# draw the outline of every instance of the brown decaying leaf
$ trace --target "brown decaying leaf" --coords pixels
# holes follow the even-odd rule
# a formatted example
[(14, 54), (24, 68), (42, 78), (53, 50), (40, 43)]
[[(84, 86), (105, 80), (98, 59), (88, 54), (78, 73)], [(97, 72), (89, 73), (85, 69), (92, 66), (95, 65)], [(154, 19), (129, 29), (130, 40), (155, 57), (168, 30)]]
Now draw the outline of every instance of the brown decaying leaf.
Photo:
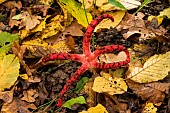
[(39, 97), (38, 96), (38, 94), (35, 89), (31, 89), (23, 92), (24, 97), (21, 98), (21, 100), (24, 100), (28, 102), (35, 102), (35, 98)]
[(116, 28), (120, 31), (122, 31), (122, 33), (125, 39), (126, 39), (133, 35), (138, 34), (139, 34), (139, 38), (143, 39), (147, 39), (156, 38), (156, 40), (159, 35), (159, 37), (164, 36), (164, 38), (167, 38), (163, 35), (166, 33), (166, 30), (160, 26), (161, 27), (155, 28), (154, 27), (151, 22), (147, 21), (146, 22), (143, 20), (144, 14), (140, 12), (137, 15), (137, 16), (130, 14), (126, 13), (125, 17), (124, 18), (121, 22)]
[(33, 113), (29, 111), (28, 108), (32, 109), (36, 109), (36, 106), (34, 104), (30, 104), (24, 101), (22, 101), (19, 99), (14, 98), (12, 102), (6, 105), (3, 105), (1, 111), (1, 112), (8, 113)]
[(24, 59), (23, 61), (23, 56), (25, 52), (26, 46), (22, 45), (21, 47), (17, 42), (14, 42), (12, 46), (13, 55), (14, 53), (19, 59), (20, 63), (24, 68), (26, 71), (28, 76), (31, 76), (32, 74), (32, 73), (28, 66), (27, 67), (27, 63), (26, 65)]
[(88, 95), (87, 100), (86, 98), (87, 106), (90, 107), (94, 107), (96, 104), (96, 92), (95, 92), (92, 90), (93, 82), (90, 81), (86, 83), (84, 87), (85, 94), (86, 92)]
[(0, 92), (0, 100), (1, 98), (4, 102), (4, 105), (6, 105), (10, 103), (11, 101), (12, 103), (13, 97), (13, 91), (7, 91), (3, 92)]
[(141, 96), (142, 100), (146, 100), (155, 104), (156, 105), (161, 105), (164, 100), (165, 96), (165, 93), (168, 93), (170, 85), (170, 83), (163, 83), (157, 82), (145, 84), (141, 84), (133, 81), (129, 79), (128, 81), (127, 79), (127, 84), (131, 90), (132, 89), (140, 98)]

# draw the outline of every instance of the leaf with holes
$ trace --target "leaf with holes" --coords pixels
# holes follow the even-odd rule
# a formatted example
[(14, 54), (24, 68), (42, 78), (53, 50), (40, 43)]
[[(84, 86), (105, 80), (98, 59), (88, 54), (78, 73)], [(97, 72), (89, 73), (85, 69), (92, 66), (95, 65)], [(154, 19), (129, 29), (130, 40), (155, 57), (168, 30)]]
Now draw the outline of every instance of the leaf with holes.
[(2, 56), (6, 53), (11, 49), (11, 46), (13, 42), (18, 40), (18, 34), (11, 34), (7, 32), (1, 32), (0, 35), (0, 47), (1, 45), (0, 52), (0, 56)]
[(112, 95), (117, 94), (121, 94), (125, 92), (126, 90), (127, 92), (127, 86), (123, 79), (121, 78), (115, 78), (109, 77), (111, 78), (107, 79), (103, 77), (96, 77), (94, 81), (94, 84), (92, 88), (93, 90), (99, 93), (104, 93), (104, 92), (109, 94)]
[(170, 52), (165, 53), (167, 54), (155, 55), (153, 56), (146, 61), (143, 67), (144, 68), (140, 68), (137, 70), (132, 69), (130, 74), (129, 72), (128, 78), (131, 77), (130, 79), (136, 82), (143, 83), (147, 83), (160, 80), (164, 79), (168, 74), (168, 73), (170, 70)]

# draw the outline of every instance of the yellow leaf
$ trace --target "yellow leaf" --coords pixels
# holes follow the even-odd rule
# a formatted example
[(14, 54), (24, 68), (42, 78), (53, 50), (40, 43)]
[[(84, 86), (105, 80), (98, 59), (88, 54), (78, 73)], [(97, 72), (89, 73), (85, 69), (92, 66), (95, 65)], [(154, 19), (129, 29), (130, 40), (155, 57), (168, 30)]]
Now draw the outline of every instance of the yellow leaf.
[(0, 4), (6, 1), (8, 0), (0, 0)]
[(11, 55), (7, 55), (0, 59), (0, 91), (2, 91), (6, 88), (10, 88), (15, 82), (16, 81), (18, 76), (19, 76), (19, 69), (20, 67), (19, 60), (16, 56), (15, 58), (15, 55), (9, 54)]
[(121, 21), (125, 14), (125, 11), (117, 11), (113, 13), (107, 13), (113, 16), (114, 20), (114, 21), (113, 23), (110, 19), (106, 19), (102, 20), (103, 21), (98, 24), (100, 25), (97, 25), (94, 31), (96, 32), (98, 29), (104, 28), (108, 28), (113, 27), (113, 28), (117, 26)]
[(71, 51), (70, 48), (68, 48), (67, 44), (63, 41), (59, 41), (58, 43), (50, 47), (51, 48), (52, 48), (57, 52), (67, 53)]
[(146, 61), (143, 67), (144, 68), (140, 68), (137, 70), (132, 70), (129, 76), (131, 77), (130, 79), (136, 82), (143, 83), (147, 83), (160, 80), (164, 79), (168, 74), (168, 73), (170, 70), (170, 52), (165, 53), (167, 54), (155, 55), (153, 56)]
[(42, 40), (38, 39), (34, 39), (34, 40), (27, 41), (22, 43), (23, 45), (34, 46), (40, 46), (47, 47), (48, 45), (48, 43)]
[(44, 20), (40, 22), (40, 24), (35, 27), (35, 28), (31, 30), (32, 33), (36, 32), (41, 31), (45, 28), (46, 22), (46, 17)]
[(61, 24), (64, 20), (64, 16), (62, 15), (57, 15), (53, 18), (52, 18), (49, 24), (46, 24), (46, 28), (42, 31), (42, 38), (41, 36), (42, 40), (44, 38), (48, 38), (52, 36), (57, 34), (59, 31), (63, 31), (64, 30), (64, 26)]
[(53, 4), (54, 2), (54, 0), (38, 0), (38, 2), (42, 4), (49, 5), (49, 6)]
[(94, 81), (94, 83), (92, 89), (97, 92), (100, 93), (106, 92), (107, 93), (111, 95), (117, 94), (121, 94), (125, 92), (126, 90), (127, 92), (127, 86), (126, 84), (122, 78), (115, 78), (109, 77), (111, 78), (107, 79), (103, 77), (96, 77)]
[(158, 27), (162, 22), (163, 18), (161, 17), (154, 16), (150, 16), (149, 15), (148, 20), (151, 22), (154, 17), (158, 22)]
[(79, 24), (84, 25), (82, 26), (87, 27), (89, 23), (87, 23), (92, 21), (92, 17), (90, 13), (87, 13), (87, 19), (86, 17), (84, 9), (81, 8), (81, 4), (80, 4), (74, 0), (58, 0), (61, 2), (67, 5), (65, 5), (65, 6), (69, 13), (70, 13), (77, 19)]
[[(94, 0), (84, 0), (84, 6), (83, 5), (83, 0), (77, 0), (82, 3), (82, 8), (84, 8), (85, 5), (85, 9), (87, 9), (93, 6), (94, 2)], [(102, 0), (102, 1), (103, 1), (104, 0)]]
[(108, 113), (108, 112), (105, 107), (100, 104), (99, 103), (96, 107), (92, 107), (87, 110), (89, 111), (83, 111), (78, 113)]
[(27, 80), (28, 80), (28, 75), (26, 74), (21, 74), (19, 75), (22, 79)]
[(160, 12), (160, 15), (158, 15), (159, 17), (168, 16), (166, 17), (170, 18), (170, 7), (168, 8), (167, 8)]
[(22, 41), (25, 37), (29, 36), (30, 32), (30, 30), (26, 30), (24, 27), (24, 29), (19, 31), (19, 37)]
[(143, 113), (156, 113), (157, 109), (158, 108), (154, 107), (153, 103), (147, 103), (144, 108), (142, 112)]

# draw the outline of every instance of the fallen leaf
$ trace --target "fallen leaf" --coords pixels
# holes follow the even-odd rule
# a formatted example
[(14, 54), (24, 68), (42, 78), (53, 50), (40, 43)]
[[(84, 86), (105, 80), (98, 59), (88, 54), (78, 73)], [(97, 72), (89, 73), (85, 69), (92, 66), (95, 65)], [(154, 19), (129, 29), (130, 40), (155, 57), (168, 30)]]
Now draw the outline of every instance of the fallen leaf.
[(41, 4), (49, 5), (49, 6), (53, 4), (54, 2), (54, 0), (39, 0), (38, 2)]
[[(82, 3), (82, 8), (86, 7), (84, 8), (87, 9), (91, 7), (92, 7), (93, 3), (94, 5), (94, 0), (83, 0), (85, 1), (81, 0), (77, 0)], [(83, 5), (84, 3), (84, 7)]]
[(126, 60), (126, 56), (125, 52), (119, 52), (119, 54), (117, 55), (111, 53), (105, 54), (100, 55), (99, 58), (99, 62), (102, 63), (102, 62), (109, 63), (117, 62), (124, 61)]
[(12, 102), (13, 98), (13, 91), (7, 91), (1, 92), (0, 90), (0, 99), (1, 99), (4, 101), (4, 105), (6, 105)]
[(82, 96), (80, 96), (76, 98), (73, 98), (64, 103), (63, 106), (64, 107), (71, 109), (71, 106), (77, 103), (78, 104), (86, 104), (85, 98)]
[(21, 98), (21, 100), (24, 100), (28, 102), (35, 102), (35, 98), (39, 97), (38, 96), (38, 94), (35, 89), (30, 89), (28, 90), (23, 92), (24, 97)]
[(153, 103), (146, 103), (146, 104), (143, 110), (142, 109), (142, 113), (156, 113), (157, 109), (158, 108), (154, 107)]
[(18, 112), (27, 113), (33, 113), (28, 110), (29, 108), (34, 109), (38, 108), (33, 104), (28, 104), (27, 102), (23, 101), (22, 101), (19, 99), (12, 99), (14, 100), (10, 103), (6, 105), (3, 105), (1, 111), (1, 112), (8, 113), (20, 113)]
[(84, 91), (88, 96), (86, 99), (87, 106), (90, 107), (94, 107), (95, 106), (97, 101), (96, 100), (96, 92), (95, 92), (92, 90), (93, 82), (89, 80), (85, 85), (84, 87)]
[(1, 32), (0, 35), (0, 47), (1, 45), (0, 52), (0, 57), (4, 56), (10, 49), (11, 51), (11, 46), (13, 42), (18, 40), (18, 34), (11, 34), (7, 32)]
[(84, 25), (82, 26), (87, 27), (89, 23), (87, 23), (92, 21), (92, 17), (90, 13), (87, 13), (87, 19), (85, 13), (84, 14), (84, 9), (81, 8), (81, 4), (80, 4), (77, 2), (73, 0), (58, 0), (63, 3), (64, 3), (66, 8), (68, 11), (69, 12), (77, 19), (79, 24)]
[(96, 92), (101, 93), (105, 93), (103, 92), (107, 93), (111, 95), (117, 94), (121, 94), (125, 92), (126, 90), (127, 92), (127, 86), (123, 79), (122, 78), (118, 78), (114, 77), (116, 78), (109, 77), (111, 78), (107, 79), (103, 77), (96, 77), (94, 81), (94, 83), (92, 89)]
[(0, 59), (0, 91), (2, 91), (6, 88), (10, 88), (13, 84), (14, 86), (15, 80), (16, 82), (18, 75), (19, 77), (19, 69), (20, 67), (19, 60), (15, 55), (11, 54), (7, 55)]
[(46, 24), (45, 28), (42, 32), (42, 36), (41, 37), (42, 39), (51, 37), (52, 36), (56, 35), (59, 31), (63, 31), (65, 27), (60, 23), (64, 22), (64, 16), (62, 15), (57, 15), (53, 18), (52, 18), (48, 24)]
[(168, 74), (170, 67), (170, 52), (168, 52), (165, 54), (155, 55), (148, 59), (145, 63), (142, 68), (140, 68), (137, 70), (131, 70), (131, 73), (128, 75), (127, 76), (128, 78), (131, 77), (130, 79), (140, 83), (147, 83), (160, 80), (164, 79)]
[(121, 21), (125, 14), (125, 11), (117, 11), (113, 13), (107, 13), (113, 16), (114, 20), (114, 22), (109, 19), (105, 19), (100, 22), (96, 27), (94, 31), (96, 32), (98, 29), (107, 28), (113, 27), (113, 28), (117, 26)]
[(152, 102), (154, 104), (158, 106), (160, 106), (164, 100), (165, 96), (165, 93), (168, 93), (170, 85), (169, 83), (162, 83), (158, 82), (143, 84), (138, 83), (131, 80), (127, 80), (127, 84), (131, 90), (132, 89), (140, 98), (141, 96), (142, 100), (147, 100), (148, 102)]
[(13, 17), (12, 19), (16, 19), (17, 20), (21, 19), (20, 29), (21, 28), (23, 27), (26, 26), (26, 30), (32, 29), (38, 24), (40, 24), (40, 20), (41, 18), (42, 17), (33, 15), (27, 11), (26, 11), (22, 13)]
[(99, 103), (96, 107), (92, 107), (90, 108), (86, 111), (78, 112), (81, 113), (108, 113), (108, 112), (105, 107), (100, 104)]
[(170, 18), (170, 7), (168, 8), (167, 8), (160, 12), (160, 16), (159, 14), (158, 17), (168, 16), (166, 17)]
[(158, 26), (162, 23), (163, 19), (162, 17), (154, 16), (149, 16), (148, 19), (148, 21), (152, 22), (154, 18), (155, 19), (156, 19)]
[(75, 93), (80, 93), (80, 92), (84, 87), (84, 85), (88, 82), (89, 78), (88, 77), (84, 77), (81, 79), (80, 80), (77, 84), (75, 89), (74, 90)]

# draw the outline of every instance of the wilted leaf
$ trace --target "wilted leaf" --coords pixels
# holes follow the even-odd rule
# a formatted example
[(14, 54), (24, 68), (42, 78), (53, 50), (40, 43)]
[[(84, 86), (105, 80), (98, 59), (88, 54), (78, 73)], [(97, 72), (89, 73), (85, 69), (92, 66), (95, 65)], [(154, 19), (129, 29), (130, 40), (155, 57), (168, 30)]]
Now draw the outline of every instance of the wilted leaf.
[(170, 52), (165, 53), (167, 54), (155, 55), (153, 56), (146, 61), (143, 67), (138, 70), (132, 70), (130, 74), (130, 75), (127, 76), (132, 78), (130, 78), (130, 79), (140, 83), (147, 83), (160, 80), (164, 79), (168, 74), (168, 73), (170, 70)]
[(7, 55), (0, 59), (0, 91), (2, 91), (6, 88), (10, 88), (15, 82), (16, 81), (18, 76), (19, 76), (19, 69), (20, 67), (19, 60), (15, 55), (11, 54), (9, 55)]
[(127, 85), (128, 83), (129, 88), (133, 90), (135, 94), (142, 98), (142, 100), (148, 100), (146, 101), (151, 102), (158, 106), (160, 106), (164, 100), (165, 98), (165, 93), (168, 93), (169, 91), (170, 84), (168, 83), (162, 83), (158, 82), (143, 84), (135, 82), (131, 80), (127, 80)]
[(11, 34), (7, 32), (1, 32), (0, 35), (0, 47), (1, 45), (0, 52), (0, 56), (4, 56), (2, 55), (6, 53), (11, 49), (11, 46), (13, 42), (18, 40), (18, 34)]
[(71, 109), (71, 106), (77, 103), (80, 104), (86, 104), (85, 98), (82, 96), (80, 96), (76, 98), (73, 98), (64, 103), (63, 106), (64, 107)]
[(86, 17), (84, 9), (81, 8), (81, 4), (80, 4), (74, 0), (58, 0), (61, 2), (67, 5), (65, 6), (68, 11), (69, 12), (77, 19), (79, 24), (84, 25), (82, 26), (87, 27), (89, 23), (87, 22), (91, 22), (92, 18), (91, 14), (89, 13), (87, 13), (87, 19)]
[(146, 103), (146, 104), (142, 112), (143, 113), (156, 113), (157, 109), (158, 108), (154, 107), (153, 103)]
[(99, 62), (102, 63), (102, 62), (109, 63), (117, 62), (124, 61), (126, 60), (126, 56), (125, 52), (121, 52), (117, 55), (111, 53), (105, 54), (100, 55), (99, 58)]
[(60, 23), (64, 22), (64, 16), (62, 15), (56, 15), (55, 17), (50, 20), (49, 24), (46, 24), (45, 28), (42, 32), (42, 34), (41, 38), (43, 39), (44, 38), (48, 38), (55, 35), (60, 31), (63, 31), (64, 30), (64, 26)]
[(170, 18), (170, 7), (168, 8), (167, 8), (160, 12), (160, 13), (159, 17), (168, 16), (166, 17)]
[(86, 99), (86, 103), (88, 104), (85, 104), (89, 107), (91, 107), (95, 106), (97, 101), (96, 100), (96, 92), (95, 92), (92, 90), (93, 82), (89, 80), (85, 85), (84, 87), (84, 91), (88, 96)]
[(33, 104), (28, 104), (27, 102), (23, 101), (22, 101), (19, 99), (12, 99), (14, 100), (10, 103), (6, 105), (3, 105), (1, 111), (1, 112), (8, 113), (17, 113), (21, 112), (26, 113), (33, 113), (28, 110), (29, 108), (32, 109), (36, 109), (36, 106)]
[(142, 4), (139, 8), (134, 14), (136, 14), (138, 12), (145, 6), (151, 2), (151, 0), (144, 0)]
[(84, 85), (88, 82), (89, 78), (87, 77), (83, 77), (77, 84), (75, 90), (74, 88), (74, 92), (78, 93), (83, 89)]
[(28, 102), (35, 102), (35, 98), (38, 97), (38, 94), (35, 89), (31, 89), (23, 92), (24, 97), (21, 98), (21, 100), (24, 100)]
[(107, 79), (103, 77), (96, 77), (94, 81), (94, 83), (92, 89), (97, 92), (99, 93), (103, 93), (103, 92), (107, 93), (111, 95), (117, 94), (121, 94), (125, 92), (126, 90), (127, 92), (127, 86), (123, 79), (121, 78), (115, 78), (109, 77), (111, 78)]
[(7, 91), (1, 92), (0, 90), (0, 99), (2, 99), (3, 100), (5, 105), (6, 105), (12, 102), (13, 98), (13, 91)]
[(13, 17), (12, 19), (17, 19), (15, 20), (23, 19), (21, 21), (20, 28), (24, 27), (25, 26), (26, 26), (26, 30), (33, 29), (36, 25), (40, 23), (40, 20), (38, 20), (42, 18), (39, 16), (32, 15), (32, 14), (27, 11), (26, 11), (22, 13)]
[(90, 108), (86, 111), (78, 112), (81, 113), (108, 113), (108, 112), (105, 107), (100, 104), (99, 103), (96, 107), (92, 107)]
[(125, 11), (117, 11), (113, 13), (107, 13), (113, 16), (114, 18), (114, 22), (109, 19), (105, 19), (100, 22), (99, 25), (97, 25), (94, 31), (97, 31), (98, 29), (107, 28), (113, 27), (113, 28), (117, 26), (121, 21), (125, 14)]

